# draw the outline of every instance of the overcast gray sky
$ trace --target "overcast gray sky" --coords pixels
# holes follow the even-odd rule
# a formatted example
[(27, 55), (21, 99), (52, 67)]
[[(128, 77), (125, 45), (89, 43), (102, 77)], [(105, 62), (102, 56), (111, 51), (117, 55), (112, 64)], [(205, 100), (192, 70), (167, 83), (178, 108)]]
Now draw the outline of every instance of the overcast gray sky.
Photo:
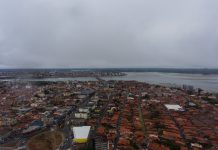
[(214, 67), (218, 67), (218, 0), (0, 0), (0, 68), (20, 68), (41, 67), (45, 68), (50, 67)]

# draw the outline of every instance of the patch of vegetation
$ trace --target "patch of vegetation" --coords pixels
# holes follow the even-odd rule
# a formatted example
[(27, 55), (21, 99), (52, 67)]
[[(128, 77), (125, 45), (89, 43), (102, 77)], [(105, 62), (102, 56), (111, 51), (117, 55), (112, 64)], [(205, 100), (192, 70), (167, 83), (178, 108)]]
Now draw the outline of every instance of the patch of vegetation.
[(163, 134), (163, 130), (167, 128), (166, 127), (165, 125), (160, 123), (161, 122), (157, 122), (156, 124), (155, 122), (154, 128), (156, 128), (158, 132), (159, 135), (162, 135)]
[(132, 118), (130, 114), (127, 114), (127, 120), (130, 121), (131, 121)]
[(154, 127), (157, 129), (166, 129), (166, 126), (165, 125), (160, 123), (161, 122), (156, 122), (158, 123), (155, 123)]
[(95, 150), (95, 149), (92, 145), (88, 145), (84, 147), (80, 150)]
[(111, 129), (114, 128), (112, 125), (108, 124), (107, 125), (106, 123), (105, 128)]
[(180, 150), (180, 146), (175, 143), (175, 141), (166, 139), (161, 139), (161, 140), (156, 142), (159, 144), (161, 144), (166, 146), (170, 148), (170, 150)]
[(207, 97), (202, 98), (209, 103), (214, 105), (217, 104), (218, 104), (218, 100), (211, 99)]
[(44, 94), (47, 94), (45, 95), (50, 94), (50, 91), (48, 90), (44, 90)]
[(130, 143), (131, 146), (136, 150), (140, 149), (139, 148), (137, 144), (131, 140)]
[(207, 149), (211, 149), (213, 145), (210, 143), (204, 143), (206, 144), (202, 144), (203, 148)]
[(160, 112), (158, 111), (151, 111), (150, 118), (151, 119), (159, 118), (160, 116)]
[(146, 95), (142, 98), (146, 99), (150, 99), (150, 96), (148, 95)]

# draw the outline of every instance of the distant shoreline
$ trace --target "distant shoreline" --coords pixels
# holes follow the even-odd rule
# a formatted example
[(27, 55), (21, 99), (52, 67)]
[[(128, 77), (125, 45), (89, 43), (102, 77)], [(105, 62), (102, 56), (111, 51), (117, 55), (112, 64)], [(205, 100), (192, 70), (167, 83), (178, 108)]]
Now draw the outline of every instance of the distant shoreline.
[(90, 71), (92, 72), (96, 71), (103, 72), (150, 72), (169, 73), (177, 73), (196, 74), (201, 74), (205, 75), (214, 74), (218, 74), (218, 68), (22, 68), (18, 69), (0, 69), (0, 73), (3, 72), (39, 72), (50, 72), (54, 71), (59, 72), (78, 72), (82, 71), (86, 72)]

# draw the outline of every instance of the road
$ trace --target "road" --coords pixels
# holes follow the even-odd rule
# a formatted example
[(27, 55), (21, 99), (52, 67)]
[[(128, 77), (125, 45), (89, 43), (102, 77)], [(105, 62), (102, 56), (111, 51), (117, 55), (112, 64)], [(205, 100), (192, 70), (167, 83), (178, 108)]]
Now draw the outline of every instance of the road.
[(117, 150), (117, 146), (120, 136), (120, 126), (122, 119), (123, 115), (123, 111), (125, 107), (127, 99), (127, 97), (126, 97), (122, 106), (121, 111), (119, 117), (117, 121), (116, 128), (116, 133), (117, 133), (115, 138), (113, 150)]
[(76, 148), (74, 147), (72, 141), (71, 128), (71, 124), (70, 123), (72, 118), (73, 120), (72, 116), (74, 116), (75, 112), (79, 110), (78, 109), (81, 107), (83, 107), (87, 106), (88, 103), (93, 95), (89, 96), (86, 97), (88, 98), (85, 98), (82, 102), (78, 104), (79, 105), (72, 108), (73, 109), (72, 112), (67, 114), (64, 120), (64, 128), (63, 126), (62, 130), (65, 136), (65, 139), (61, 147), (60, 146), (60, 150), (65, 150), (70, 149), (72, 150)]
[(148, 136), (147, 131), (145, 125), (145, 121), (144, 116), (142, 112), (142, 106), (141, 108), (142, 103), (142, 99), (140, 96), (138, 103), (139, 101), (138, 106), (139, 114), (142, 126), (142, 129), (145, 137), (144, 141), (146, 145), (145, 149), (147, 149), (148, 145)]
[(72, 143), (71, 132), (70, 125), (65, 124), (65, 125), (62, 131), (64, 132), (65, 138), (65, 139), (61, 147), (60, 146), (60, 150), (63, 150), (72, 149)]

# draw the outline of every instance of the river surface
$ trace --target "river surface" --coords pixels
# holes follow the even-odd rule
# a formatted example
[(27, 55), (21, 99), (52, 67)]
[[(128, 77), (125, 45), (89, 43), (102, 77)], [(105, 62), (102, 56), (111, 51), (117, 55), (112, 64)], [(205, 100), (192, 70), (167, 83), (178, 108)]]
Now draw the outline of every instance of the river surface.
[[(184, 84), (193, 86), (196, 88), (201, 88), (207, 91), (216, 92), (218, 92), (218, 75), (209, 75), (195, 74), (191, 74), (171, 73), (167, 73), (149, 72), (125, 72), (126, 76), (106, 77), (102, 77), (102, 79), (107, 80), (123, 80), (127, 81), (132, 80), (143, 82), (146, 82), (152, 84), (172, 85), (176, 85), (180, 86)], [(34, 79), (8, 79), (2, 80), (1, 78), (1, 81), (77, 81), (96, 81), (96, 79), (92, 77), (78, 77), (76, 78), (54, 78)]]
[(51, 82), (66, 81), (97, 81), (97, 79), (93, 77), (77, 77), (73, 78), (71, 77), (67, 77), (65, 78), (39, 78), (41, 79), (34, 78), (22, 79), (24, 78), (16, 79), (0, 79), (0, 81), (9, 81), (13, 82), (26, 81), (46, 81)]
[(134, 80), (142, 82), (145, 82), (153, 84), (173, 85), (174, 84), (180, 86), (184, 84), (193, 86), (196, 88), (201, 88), (205, 90), (214, 92), (218, 92), (218, 75), (209, 75), (195, 74), (191, 74), (171, 73), (166, 73), (148, 72), (128, 72), (126, 76), (118, 77), (105, 77), (102, 79), (109, 80)]

